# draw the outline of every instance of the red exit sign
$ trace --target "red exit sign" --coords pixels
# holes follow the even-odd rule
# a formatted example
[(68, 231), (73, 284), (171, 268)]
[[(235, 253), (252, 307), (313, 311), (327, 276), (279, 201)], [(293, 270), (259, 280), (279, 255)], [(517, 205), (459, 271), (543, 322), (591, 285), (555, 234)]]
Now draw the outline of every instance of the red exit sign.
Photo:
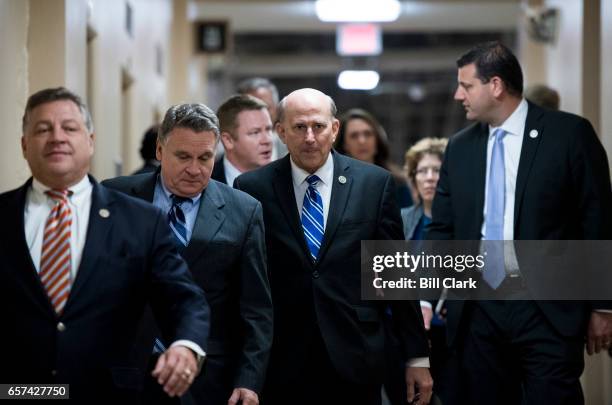
[(336, 45), (337, 53), (342, 56), (371, 55), (379, 55), (382, 51), (382, 35), (380, 25), (376, 24), (342, 24), (337, 26), (336, 41)]

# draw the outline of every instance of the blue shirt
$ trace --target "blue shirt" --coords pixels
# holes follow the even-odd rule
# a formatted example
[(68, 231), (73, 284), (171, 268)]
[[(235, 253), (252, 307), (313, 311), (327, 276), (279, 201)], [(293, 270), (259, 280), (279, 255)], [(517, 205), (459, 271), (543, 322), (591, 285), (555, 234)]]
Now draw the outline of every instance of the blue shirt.
[[(191, 239), (192, 233), (199, 209), (199, 202), (203, 193), (199, 193), (196, 197), (191, 198), (191, 202), (187, 201), (181, 204), (181, 208), (185, 216), (186, 223), (187, 237), (188, 242)], [(168, 213), (172, 207), (171, 192), (166, 187), (160, 174), (158, 176), (154, 193), (153, 204), (163, 210), (163, 212)]]

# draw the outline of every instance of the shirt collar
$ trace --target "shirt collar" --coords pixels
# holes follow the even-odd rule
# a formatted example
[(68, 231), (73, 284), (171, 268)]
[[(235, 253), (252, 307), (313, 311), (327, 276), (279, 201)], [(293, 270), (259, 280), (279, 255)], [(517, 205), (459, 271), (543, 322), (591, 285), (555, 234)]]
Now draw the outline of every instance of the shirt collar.
[[(332, 153), (330, 152), (324, 164), (312, 174), (317, 175), (320, 179), (322, 183), (326, 185), (330, 185), (332, 181), (333, 175), (333, 168), (334, 170)], [(290, 158), (291, 168), (293, 181), (295, 185), (299, 187), (304, 181), (305, 183), (307, 177), (312, 175), (296, 165), (291, 157)]]
[[(82, 194), (92, 187), (89, 177), (86, 174), (79, 182), (72, 186), (67, 188), (72, 192), (70, 196), (77, 196)], [(52, 188), (45, 185), (35, 178), (33, 178), (32, 184), (32, 188), (34, 192), (40, 195), (45, 195), (45, 192)]]
[(507, 134), (512, 135), (517, 135), (522, 136), (525, 125), (528, 109), (528, 104), (524, 98), (523, 98), (517, 107), (514, 111), (501, 125), (497, 127), (493, 127), (489, 126), (489, 136), (492, 136), (495, 131), (500, 128), (504, 130)]
[(225, 173), (227, 179), (233, 179), (239, 176), (239, 175), (243, 173), (233, 165), (227, 158), (228, 157), (224, 155), (222, 163), (224, 165)]

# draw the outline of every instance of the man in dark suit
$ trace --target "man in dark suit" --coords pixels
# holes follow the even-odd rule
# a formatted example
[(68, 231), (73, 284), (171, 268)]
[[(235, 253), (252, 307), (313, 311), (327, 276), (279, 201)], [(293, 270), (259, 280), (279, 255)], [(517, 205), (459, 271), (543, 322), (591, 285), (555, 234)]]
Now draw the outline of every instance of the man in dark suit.
[(88, 173), (93, 147), (93, 125), (88, 111), (78, 96), (63, 88), (40, 90), (29, 98), (23, 119), (22, 149), (33, 176), (20, 188), (0, 195), (0, 202), (7, 231), (0, 236), (0, 310), (6, 326), (0, 334), (0, 344), (5, 348), (0, 376), (1, 383), (61, 383), (70, 385), (70, 397), (84, 403), (138, 403), (142, 389), (141, 365), (134, 363), (129, 349), (136, 335), (136, 327), (148, 302), (170, 347), (158, 359), (153, 374), (169, 396), (180, 396), (186, 391), (198, 371), (198, 354), (203, 354), (209, 328), (209, 310), (202, 291), (194, 284), (185, 262), (179, 256), (162, 212), (149, 205), (99, 185)]
[[(612, 227), (610, 219), (611, 196), (608, 164), (605, 152), (589, 122), (575, 115), (542, 109), (522, 98), (522, 72), (516, 57), (503, 44), (492, 42), (476, 46), (458, 60), (458, 87), (454, 97), (465, 106), (468, 119), (479, 121), (452, 137), (447, 148), (433, 205), (433, 220), (428, 233), (429, 239), (484, 240), (583, 240), (610, 239)], [(466, 403), (475, 404), (578, 404), (584, 402), (579, 380), (583, 368), (584, 338), (587, 334), (589, 354), (609, 346), (612, 339), (611, 302), (565, 301), (530, 301), (534, 289), (530, 281), (531, 274), (521, 269), (514, 250), (506, 250), (499, 267), (491, 261), (483, 269), (483, 281), (491, 290), (511, 292), (518, 301), (447, 301), (449, 341), (457, 348), (462, 368), (460, 375), (465, 376)]]
[[(233, 404), (256, 405), (264, 380), (272, 338), (272, 305), (266, 269), (263, 220), (261, 204), (247, 194), (210, 179), (214, 161), (214, 154), (220, 133), (217, 117), (209, 108), (201, 104), (185, 104), (170, 107), (158, 132), (157, 156), (162, 168), (156, 173), (110, 179), (102, 184), (153, 203), (167, 213), (182, 252), (197, 283), (204, 289), (211, 308), (211, 334), (208, 344), (207, 363), (203, 375), (197, 378), (182, 402), (200, 404)], [(150, 350), (155, 342), (154, 325), (148, 324), (148, 338), (143, 339), (142, 349)]]
[[(336, 108), (331, 98), (314, 89), (301, 89), (290, 94), (280, 102), (278, 132), (289, 149), (289, 155), (264, 167), (239, 176), (235, 182), (235, 187), (252, 195), (263, 203), (269, 271), (274, 305), (275, 331), (271, 357), (263, 400), (264, 404), (287, 404), (346, 403), (379, 404), (384, 365), (383, 305), (360, 300), (360, 241), (370, 239), (403, 239), (399, 210), (395, 202), (392, 176), (387, 171), (332, 152), (331, 148), (338, 131), (339, 121), (335, 118)], [(420, 392), (419, 404), (428, 403), (431, 393), (432, 383), (428, 370), (428, 350), (420, 310), (414, 301), (392, 303), (397, 336), (407, 363), (406, 374), (409, 401), (414, 398), (415, 385)]]
[(223, 144), (225, 153), (215, 164), (212, 173), (211, 178), (232, 186), (235, 178), (242, 173), (250, 171), (270, 163), (272, 156), (272, 140), (274, 135), (272, 131), (272, 122), (265, 103), (257, 98), (247, 95), (235, 95), (226, 100), (217, 111), (221, 134), (221, 140)]

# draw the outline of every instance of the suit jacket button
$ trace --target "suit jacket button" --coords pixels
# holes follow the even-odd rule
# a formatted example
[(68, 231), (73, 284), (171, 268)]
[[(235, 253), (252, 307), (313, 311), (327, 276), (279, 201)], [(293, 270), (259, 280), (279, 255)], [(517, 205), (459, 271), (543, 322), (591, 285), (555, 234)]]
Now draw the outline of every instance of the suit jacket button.
[(315, 279), (319, 278), (320, 275), (318, 271), (317, 272), (316, 270), (312, 272), (312, 277)]
[(66, 330), (66, 326), (61, 322), (60, 321), (57, 325), (57, 330), (60, 332), (62, 332)]

